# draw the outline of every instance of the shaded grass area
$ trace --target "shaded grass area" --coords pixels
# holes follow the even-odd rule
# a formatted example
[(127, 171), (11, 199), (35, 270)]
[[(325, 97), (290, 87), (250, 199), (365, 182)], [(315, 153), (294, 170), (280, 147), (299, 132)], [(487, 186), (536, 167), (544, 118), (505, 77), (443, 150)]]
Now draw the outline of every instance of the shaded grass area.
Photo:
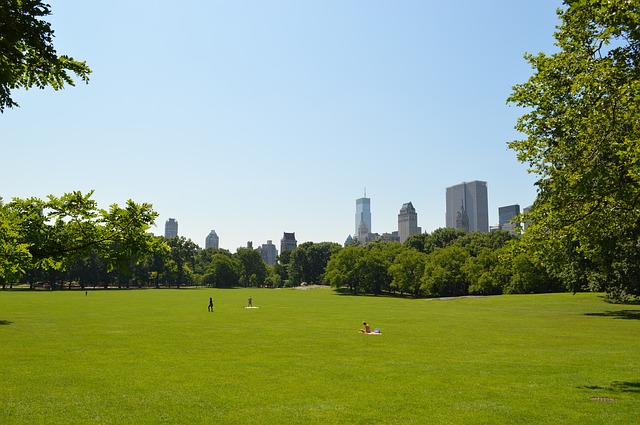
[[(607, 304), (595, 294), (549, 294), (439, 300), (380, 297), (344, 297), (324, 288), (304, 290), (288, 289), (89, 291), (88, 297), (82, 292), (0, 292), (0, 341), (2, 392), (0, 399), (0, 424), (136, 423), (224, 423), (228, 424), (297, 423), (403, 424), (590, 423), (628, 424), (636, 421), (640, 395), (639, 349), (640, 323), (634, 319), (640, 312), (632, 307)], [(362, 320), (382, 329), (382, 336), (359, 335)], [(243, 309), (250, 294), (257, 309)], [(208, 298), (213, 296), (215, 312), (207, 313)]]

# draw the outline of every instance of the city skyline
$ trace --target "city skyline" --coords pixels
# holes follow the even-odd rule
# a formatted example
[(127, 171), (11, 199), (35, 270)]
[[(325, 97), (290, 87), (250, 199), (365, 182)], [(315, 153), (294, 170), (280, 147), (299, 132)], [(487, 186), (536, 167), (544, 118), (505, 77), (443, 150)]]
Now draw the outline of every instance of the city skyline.
[[(441, 226), (427, 231), (418, 226), (418, 216), (417, 209), (413, 206), (413, 202), (409, 201), (402, 204), (400, 209), (400, 213), (396, 215), (397, 219), (395, 229), (381, 229), (377, 232), (369, 232), (380, 236), (385, 233), (390, 234), (397, 231), (401, 244), (409, 236), (413, 234), (426, 233), (430, 233), (438, 228), (451, 227), (456, 227), (455, 225), (447, 226), (445, 217), (445, 223)], [(501, 206), (496, 208), (498, 221), (489, 224), (486, 230), (480, 230), (487, 232), (494, 228), (509, 231), (513, 231), (513, 227), (503, 228), (504, 224), (520, 213), (520, 207), (518, 203), (511, 205)], [(215, 237), (216, 248), (222, 248), (234, 252), (236, 248), (248, 247), (250, 242), (257, 245), (259, 250), (269, 249), (269, 254), (263, 254), (263, 258), (267, 255), (272, 256), (271, 251), (276, 246), (271, 244), (273, 239), (267, 239), (266, 244), (253, 238), (249, 238), (245, 244), (232, 248), (227, 247), (219, 243), (220, 239), (215, 231), (211, 229), (211, 232), (206, 236), (204, 245), (200, 244), (198, 240), (190, 239), (200, 247), (207, 248), (209, 243), (206, 241), (213, 236)], [(361, 216), (363, 211), (368, 211), (368, 217), (371, 222), (371, 198), (366, 197), (366, 191), (365, 196), (361, 198), (356, 198), (356, 217)], [(481, 183), (485, 191), (484, 195), (487, 199), (487, 182), (472, 181), (462, 183), (445, 188), (445, 195), (449, 194), (449, 189), (463, 187), (467, 185), (473, 185)], [(289, 233), (284, 231), (284, 236), (281, 240), (281, 245), (280, 252), (283, 251), (283, 243), (288, 240), (297, 243), (295, 236), (295, 232)], [(343, 245), (345, 240), (350, 237), (354, 239), (358, 235), (350, 233), (345, 236), (343, 240), (316, 240), (310, 242), (335, 242)], [(403, 237), (401, 228), (404, 221), (406, 224), (405, 235)], [(444, 204), (446, 205), (449, 196), (446, 196)], [(302, 240), (302, 243), (309, 242), (306, 240)], [(277, 248), (274, 255), (278, 255)], [(177, 220), (175, 223), (177, 230)], [(168, 220), (176, 220), (172, 218)]]
[[(295, 2), (227, 2), (195, 0), (186, 9), (164, 0), (152, 3), (115, 1), (106, 7), (100, 2), (70, 0), (52, 5), (51, 23), (57, 52), (88, 63), (92, 70), (90, 82), (61, 90), (14, 90), (19, 107), (0, 114), (4, 159), (0, 172), (0, 195), (6, 203), (14, 197), (25, 198), (95, 190), (93, 198), (102, 209), (131, 200), (151, 204), (159, 215), (151, 232), (161, 235), (168, 217), (180, 221), (179, 234), (203, 247), (207, 233), (215, 228), (222, 248), (233, 251), (253, 240), (255, 246), (280, 239), (282, 232), (295, 232), (298, 241), (343, 243), (354, 230), (354, 202), (366, 186), (371, 205), (373, 233), (395, 231), (401, 206), (409, 200), (418, 212), (423, 233), (445, 226), (444, 188), (461, 181), (489, 181), (489, 224), (498, 224), (498, 207), (514, 204), (531, 205), (536, 197), (535, 179), (506, 144), (521, 137), (513, 127), (524, 110), (505, 103), (514, 85), (525, 82), (533, 71), (522, 55), (556, 51), (553, 35), (558, 21), (555, 11), (563, 2), (520, 2), (497, 0), (489, 7), (480, 1), (459, 3), (413, 0), (402, 2), (351, 1)], [(180, 61), (166, 60), (175, 54)]]

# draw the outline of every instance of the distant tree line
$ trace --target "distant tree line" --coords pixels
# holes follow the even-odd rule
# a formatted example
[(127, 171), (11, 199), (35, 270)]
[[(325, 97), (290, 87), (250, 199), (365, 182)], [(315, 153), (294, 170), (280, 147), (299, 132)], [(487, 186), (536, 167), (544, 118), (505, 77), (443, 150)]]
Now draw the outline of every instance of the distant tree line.
[(53, 289), (72, 287), (177, 287), (199, 285), (222, 288), (239, 287), (276, 287), (300, 285), (305, 282), (321, 282), (327, 264), (332, 254), (341, 248), (337, 243), (303, 243), (295, 250), (282, 253), (276, 266), (267, 266), (257, 250), (239, 247), (233, 254), (223, 249), (200, 249), (197, 244), (183, 237), (170, 238), (156, 237), (148, 232), (157, 216), (150, 204), (137, 204), (129, 199), (123, 209), (116, 204), (102, 210), (92, 198), (93, 193), (72, 192), (59, 197), (14, 199), (5, 204), (0, 197), (0, 285), (4, 288), (20, 283), (28, 283), (31, 288), (42, 287)]
[(202, 249), (190, 239), (154, 237), (148, 231), (157, 216), (149, 204), (137, 204), (129, 200), (123, 209), (115, 204), (106, 210), (99, 208), (88, 193), (72, 192), (60, 197), (17, 199), (5, 204), (0, 200), (0, 283), (4, 289), (16, 283), (28, 283), (31, 288), (116, 287), (120, 288), (205, 286), (220, 288), (245, 287), (286, 287), (313, 284), (327, 285), (354, 294), (395, 294), (416, 297), (437, 297), (551, 292), (569, 290), (595, 290), (590, 285), (576, 288), (573, 281), (556, 272), (558, 263), (545, 264), (526, 237), (502, 231), (487, 233), (444, 228), (410, 237), (404, 243), (375, 241), (360, 246), (357, 241), (346, 247), (330, 242), (305, 242), (294, 250), (281, 252), (275, 265), (268, 267), (257, 250), (239, 247), (234, 254), (224, 249)]
[(346, 289), (355, 294), (406, 294), (416, 297), (543, 292), (563, 290), (562, 284), (531, 258), (516, 238), (505, 232), (487, 233), (474, 232), (468, 233), (454, 229), (438, 229), (432, 233), (412, 236), (404, 244), (378, 241), (359, 246), (355, 244), (345, 247), (329, 242), (305, 242), (295, 249), (281, 253), (275, 266), (267, 266), (256, 249), (240, 248), (233, 254), (223, 249), (201, 249), (192, 241), (183, 237), (170, 238), (154, 237), (148, 231), (157, 216), (149, 204), (138, 204), (128, 200), (124, 209), (115, 204), (108, 209), (100, 209), (89, 193), (72, 192), (59, 197), (15, 199), (5, 204), (0, 200), (0, 282), (4, 286), (27, 282), (32, 288), (43, 286), (52, 289), (71, 287), (178, 287), (198, 285), (221, 288), (242, 287), (277, 287), (322, 284)]
[(378, 294), (389, 293), (406, 294), (416, 297), (434, 297), (563, 291), (562, 283), (551, 278), (541, 266), (535, 264), (520, 247), (520, 238), (503, 231), (487, 233), (479, 232), (466, 233), (460, 229), (442, 228), (428, 234), (415, 235), (407, 239), (404, 244), (378, 241), (359, 246), (348, 246), (331, 258), (326, 271), (326, 280), (335, 288), (346, 288), (355, 294)]

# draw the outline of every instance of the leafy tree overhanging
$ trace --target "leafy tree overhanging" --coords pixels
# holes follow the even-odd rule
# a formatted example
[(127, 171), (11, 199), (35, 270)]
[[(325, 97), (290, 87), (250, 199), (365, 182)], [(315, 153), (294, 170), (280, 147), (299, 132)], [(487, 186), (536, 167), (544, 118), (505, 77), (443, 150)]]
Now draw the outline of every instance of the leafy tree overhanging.
[(66, 85), (74, 86), (75, 82), (69, 73), (74, 74), (84, 82), (88, 82), (91, 71), (84, 61), (78, 61), (67, 55), (58, 55), (53, 45), (54, 32), (50, 23), (42, 19), (52, 13), (50, 5), (35, 0), (1, 0), (0, 5), (0, 113), (4, 112), (4, 108), (11, 108), (19, 106), (13, 99), (11, 90), (21, 88), (28, 89), (34, 87), (42, 89), (48, 86), (56, 90), (62, 89)]
[(557, 10), (562, 23), (555, 34), (559, 52), (549, 55), (543, 53), (525, 55), (535, 72), (527, 82), (515, 86), (508, 102), (526, 108), (527, 112), (517, 122), (516, 128), (528, 137), (510, 143), (510, 148), (516, 151), (520, 161), (529, 165), (530, 171), (538, 176), (538, 195), (527, 221), (530, 225), (525, 233), (525, 240), (533, 250), (537, 259), (575, 291), (585, 287), (596, 290), (621, 288), (629, 293), (638, 294), (640, 289), (640, 153), (638, 142), (640, 119), (639, 107), (640, 103), (640, 13), (638, 2), (623, 0), (565, 0), (565, 9)]

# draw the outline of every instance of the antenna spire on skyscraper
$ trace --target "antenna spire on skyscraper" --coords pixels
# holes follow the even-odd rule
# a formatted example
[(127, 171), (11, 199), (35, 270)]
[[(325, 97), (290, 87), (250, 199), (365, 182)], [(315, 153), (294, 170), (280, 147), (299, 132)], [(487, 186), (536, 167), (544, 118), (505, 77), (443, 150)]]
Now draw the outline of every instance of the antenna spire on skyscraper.
[(366, 187), (364, 187), (364, 198), (366, 198)]

